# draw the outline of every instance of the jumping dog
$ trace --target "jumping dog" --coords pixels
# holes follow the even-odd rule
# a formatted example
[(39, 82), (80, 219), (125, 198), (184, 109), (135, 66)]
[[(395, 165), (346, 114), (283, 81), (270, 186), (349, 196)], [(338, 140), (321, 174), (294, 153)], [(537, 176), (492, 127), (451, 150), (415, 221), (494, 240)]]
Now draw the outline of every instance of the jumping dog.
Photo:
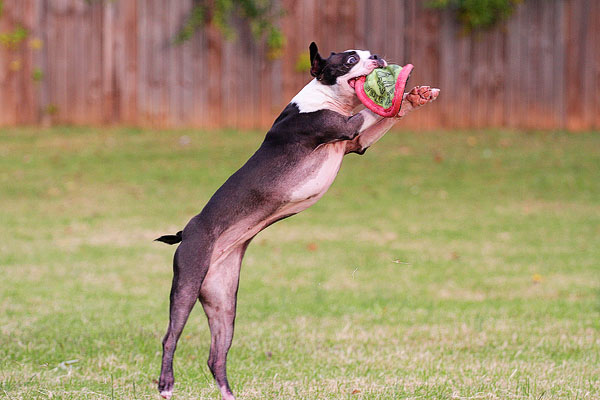
[(170, 315), (168, 329), (162, 343), (163, 349), (161, 372), (158, 388), (162, 397), (169, 399), (172, 395), (174, 380), (172, 363), (176, 345), (193, 306), (199, 298), (207, 317), (211, 335), (211, 343), (208, 364), (224, 400), (235, 400), (226, 377), (226, 358), (233, 339), (238, 285), (241, 262), (248, 245), (255, 235), (273, 223), (303, 211), (321, 198), (333, 182), (340, 168), (344, 155), (351, 153), (362, 154), (408, 112), (436, 99), (440, 91), (426, 86), (416, 87), (404, 95), (401, 110), (396, 117), (385, 119), (367, 109), (352, 113), (361, 104), (354, 90), (355, 79), (370, 73), (376, 68), (387, 66), (386, 60), (363, 50), (349, 50), (322, 58), (314, 41), (309, 47), (311, 66), (310, 73), (315, 78), (296, 95), (277, 118), (259, 148), (250, 159), (217, 190), (200, 213), (191, 219), (184, 229), (175, 235), (165, 235), (155, 240), (171, 244), (180, 243), (174, 254), (173, 269), (174, 273), (170, 295)]

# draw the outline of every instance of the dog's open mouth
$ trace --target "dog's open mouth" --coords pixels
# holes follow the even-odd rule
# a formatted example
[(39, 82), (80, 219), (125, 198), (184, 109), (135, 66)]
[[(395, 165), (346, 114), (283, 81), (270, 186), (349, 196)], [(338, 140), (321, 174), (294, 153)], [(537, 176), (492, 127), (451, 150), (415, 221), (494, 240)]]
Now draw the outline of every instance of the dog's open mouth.
[(363, 76), (359, 76), (349, 79), (348, 82), (349, 86), (353, 89), (355, 88), (356, 81)]

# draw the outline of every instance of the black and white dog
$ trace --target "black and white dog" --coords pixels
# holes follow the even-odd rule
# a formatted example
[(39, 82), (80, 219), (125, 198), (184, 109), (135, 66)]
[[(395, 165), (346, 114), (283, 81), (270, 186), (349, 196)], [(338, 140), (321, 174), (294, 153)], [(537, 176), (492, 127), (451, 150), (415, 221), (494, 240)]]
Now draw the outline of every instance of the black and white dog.
[(353, 50), (332, 54), (326, 59), (322, 59), (314, 42), (310, 44), (311, 75), (315, 78), (296, 95), (275, 121), (257, 152), (218, 189), (201, 212), (190, 220), (183, 231), (156, 239), (170, 244), (181, 243), (175, 252), (173, 266), (174, 274), (170, 296), (170, 316), (168, 330), (163, 340), (162, 368), (158, 386), (161, 396), (171, 398), (174, 382), (172, 363), (176, 345), (192, 308), (199, 299), (207, 316), (211, 334), (211, 343), (208, 365), (225, 400), (234, 400), (226, 375), (226, 359), (233, 337), (239, 274), (242, 259), (248, 245), (254, 236), (271, 224), (305, 210), (321, 198), (335, 179), (345, 154), (352, 153), (362, 154), (409, 111), (436, 99), (440, 90), (427, 87), (416, 87), (404, 95), (403, 105), (398, 117), (385, 119), (366, 109), (353, 115), (353, 111), (360, 103), (353, 88), (355, 79), (386, 65), (386, 61), (367, 51)]

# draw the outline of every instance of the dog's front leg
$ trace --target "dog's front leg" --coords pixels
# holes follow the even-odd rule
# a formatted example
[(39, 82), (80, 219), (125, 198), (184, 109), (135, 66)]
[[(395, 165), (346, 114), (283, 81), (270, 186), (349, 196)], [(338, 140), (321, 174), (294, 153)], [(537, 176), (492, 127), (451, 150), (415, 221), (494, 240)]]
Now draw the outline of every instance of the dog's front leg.
[(383, 118), (380, 121), (363, 131), (356, 137), (352, 140), (347, 142), (345, 151), (345, 155), (353, 152), (361, 155), (374, 143), (384, 136), (391, 127), (397, 122), (397, 118)]
[(363, 122), (359, 130), (360, 135), (363, 132), (380, 123), (385, 118), (366, 108), (356, 114), (352, 118), (358, 117), (362, 118)]
[(439, 89), (433, 89), (428, 86), (414, 87), (410, 92), (404, 94), (401, 110), (395, 118), (383, 118), (369, 110), (363, 110), (358, 114), (362, 113), (364, 121), (360, 134), (352, 140), (347, 142), (346, 149), (346, 154), (352, 152), (362, 154), (373, 144), (386, 134), (393, 126), (400, 119), (413, 110), (435, 100), (439, 94)]

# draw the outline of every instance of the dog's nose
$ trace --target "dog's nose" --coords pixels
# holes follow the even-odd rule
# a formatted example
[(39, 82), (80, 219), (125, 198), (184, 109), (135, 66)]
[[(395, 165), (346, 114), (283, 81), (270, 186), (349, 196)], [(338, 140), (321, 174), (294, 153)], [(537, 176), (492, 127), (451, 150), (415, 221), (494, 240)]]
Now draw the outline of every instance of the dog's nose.
[(369, 59), (371, 59), (377, 61), (377, 67), (379, 68), (384, 67), (387, 65), (386, 61), (375, 54), (374, 54), (369, 57)]

